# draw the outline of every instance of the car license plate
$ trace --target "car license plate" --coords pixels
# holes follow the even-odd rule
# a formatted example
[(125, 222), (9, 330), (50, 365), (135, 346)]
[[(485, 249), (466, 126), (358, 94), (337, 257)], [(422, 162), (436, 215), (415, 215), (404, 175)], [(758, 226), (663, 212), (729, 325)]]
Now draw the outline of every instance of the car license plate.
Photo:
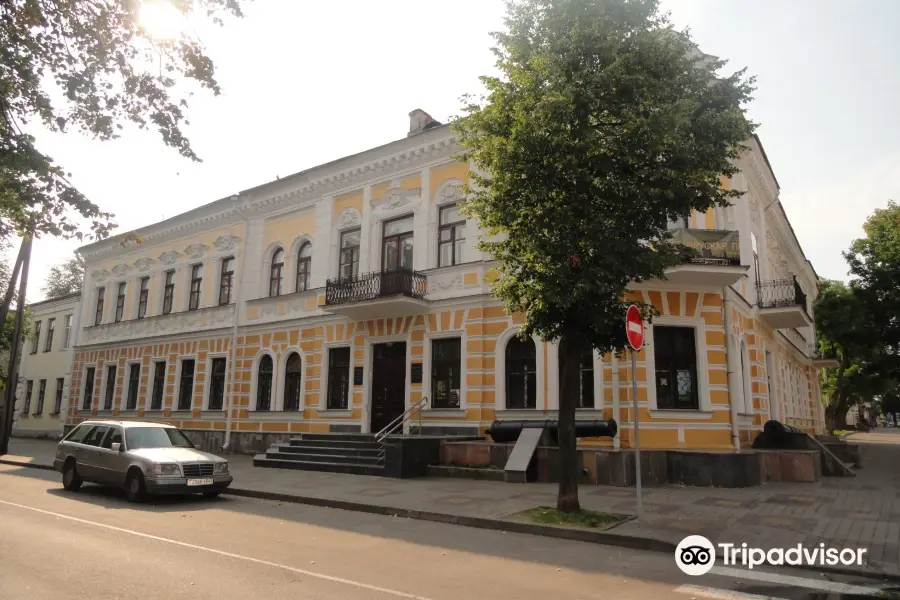
[(213, 478), (200, 478), (198, 479), (187, 479), (187, 486), (194, 486), (213, 485)]

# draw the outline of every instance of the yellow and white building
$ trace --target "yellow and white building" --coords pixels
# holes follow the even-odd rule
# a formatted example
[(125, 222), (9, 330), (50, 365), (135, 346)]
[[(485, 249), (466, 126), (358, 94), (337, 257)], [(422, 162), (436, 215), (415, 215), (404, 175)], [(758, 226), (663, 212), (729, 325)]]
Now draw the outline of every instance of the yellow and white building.
[[(86, 265), (85, 292), (74, 360), (68, 424), (93, 416), (163, 420), (182, 426), (206, 447), (255, 452), (298, 432), (374, 432), (427, 396), (422, 426), (427, 433), (480, 434), (496, 419), (553, 417), (560, 401), (557, 344), (516, 339), (522, 315), (508, 315), (490, 293), (492, 258), (477, 250), (479, 225), (457, 214), (470, 166), (453, 160), (459, 149), (450, 128), (416, 110), (406, 138), (253, 188), (128, 234), (82, 247)], [(637, 371), (641, 446), (663, 448), (725, 448), (748, 443), (771, 417), (811, 431), (822, 430), (822, 412), (813, 342), (812, 303), (816, 295), (816, 274), (800, 247), (780, 203), (776, 179), (757, 138), (740, 164), (743, 173), (722, 183), (745, 193), (733, 206), (693, 215), (675, 227), (738, 232), (740, 261), (696, 260), (671, 270), (668, 280), (635, 285), (633, 295), (656, 306), (662, 314), (648, 329), (647, 347), (639, 353)], [(581, 417), (617, 419), (621, 434), (612, 444), (628, 447), (632, 440), (631, 361), (593, 355), (584, 360)]]
[(19, 437), (39, 437), (58, 438), (62, 433), (66, 418), (74, 350), (74, 340), (80, 308), (80, 292), (27, 305), (31, 322), (31, 333), (22, 346), (12, 433)]

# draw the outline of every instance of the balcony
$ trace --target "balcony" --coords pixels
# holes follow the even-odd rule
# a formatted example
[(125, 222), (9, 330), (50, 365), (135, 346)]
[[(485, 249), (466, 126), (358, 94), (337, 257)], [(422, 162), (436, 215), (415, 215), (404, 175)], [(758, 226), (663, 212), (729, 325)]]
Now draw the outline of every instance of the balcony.
[(424, 274), (408, 269), (393, 270), (362, 274), (347, 278), (328, 280), (326, 284), (325, 310), (331, 313), (345, 316), (353, 320), (360, 320), (387, 317), (416, 315), (427, 312), (429, 304), (424, 298), (427, 291), (427, 278)]
[(741, 264), (739, 232), (726, 230), (688, 229), (682, 228), (673, 231), (672, 241), (685, 247), (683, 263), (668, 270), (666, 274), (668, 282), (685, 285), (700, 285), (720, 288), (733, 284), (746, 275), (749, 266)]
[(809, 346), (809, 355), (812, 361), (813, 368), (838, 368), (840, 364), (837, 358), (829, 358), (824, 356), (815, 343), (811, 343)]
[(762, 321), (774, 329), (786, 329), (808, 327), (814, 324), (807, 311), (807, 298), (795, 278), (758, 282), (757, 287), (757, 302), (759, 309), (759, 316)]

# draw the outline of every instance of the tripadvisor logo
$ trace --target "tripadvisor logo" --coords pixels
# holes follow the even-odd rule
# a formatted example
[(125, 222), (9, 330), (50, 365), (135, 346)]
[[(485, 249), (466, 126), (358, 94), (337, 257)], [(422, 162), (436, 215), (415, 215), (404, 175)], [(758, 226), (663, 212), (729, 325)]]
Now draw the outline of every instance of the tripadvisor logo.
[(772, 548), (767, 550), (750, 547), (746, 544), (720, 543), (715, 545), (707, 538), (697, 535), (692, 535), (683, 539), (675, 549), (675, 561), (680, 570), (688, 575), (697, 576), (706, 574), (715, 566), (717, 550), (723, 565), (730, 566), (743, 566), (750, 569), (763, 565), (780, 566), (784, 565), (831, 566), (864, 566), (867, 548), (842, 548), (826, 547), (824, 543), (811, 547), (805, 547), (801, 544), (787, 548)]

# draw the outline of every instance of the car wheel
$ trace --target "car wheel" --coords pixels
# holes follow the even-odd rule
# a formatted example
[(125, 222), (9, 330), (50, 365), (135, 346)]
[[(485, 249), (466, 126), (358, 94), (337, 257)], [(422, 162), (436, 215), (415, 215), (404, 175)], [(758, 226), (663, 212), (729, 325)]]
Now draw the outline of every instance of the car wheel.
[(64, 489), (74, 492), (79, 490), (83, 483), (83, 481), (77, 473), (77, 467), (75, 461), (68, 461), (63, 468), (62, 478)]
[(206, 498), (213, 499), (218, 497), (221, 493), (221, 491), (207, 491), (202, 493), (202, 495)]
[(135, 470), (128, 475), (125, 488), (127, 498), (129, 502), (139, 502), (143, 501), (146, 495), (146, 489), (143, 474), (140, 472)]

